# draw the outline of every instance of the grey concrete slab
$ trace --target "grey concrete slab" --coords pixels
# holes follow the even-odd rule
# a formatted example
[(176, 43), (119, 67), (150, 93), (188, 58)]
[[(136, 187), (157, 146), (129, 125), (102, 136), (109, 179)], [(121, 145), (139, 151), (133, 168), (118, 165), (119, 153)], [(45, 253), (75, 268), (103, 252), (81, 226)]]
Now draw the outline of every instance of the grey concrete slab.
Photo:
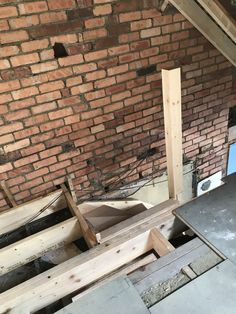
[(85, 295), (80, 298), (80, 299), (61, 310), (56, 313), (59, 314), (106, 314), (110, 313), (115, 314), (150, 314), (150, 313), (144, 304), (141, 298), (129, 279), (126, 277), (121, 277), (108, 283)]
[(220, 314), (224, 313), (231, 314), (235, 314), (236, 310), (236, 266), (228, 260), (226, 260), (217, 266), (202, 275), (167, 297), (149, 309), (152, 314), (174, 314), (178, 313), (185, 314)]
[(174, 214), (185, 223), (201, 237), (206, 242), (213, 248), (236, 264), (236, 173), (226, 178), (226, 181), (224, 185), (203, 195), (184, 205), (174, 210)]

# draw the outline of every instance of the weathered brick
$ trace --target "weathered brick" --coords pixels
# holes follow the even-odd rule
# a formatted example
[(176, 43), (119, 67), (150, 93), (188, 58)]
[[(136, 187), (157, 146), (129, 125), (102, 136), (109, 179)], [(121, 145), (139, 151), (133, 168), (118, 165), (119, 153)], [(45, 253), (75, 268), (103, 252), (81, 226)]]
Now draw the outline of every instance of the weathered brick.
[(60, 58), (58, 59), (60, 66), (66, 66), (82, 63), (84, 62), (82, 53), (77, 55), (69, 56), (64, 58)]
[(54, 81), (52, 82), (43, 84), (39, 86), (39, 89), (41, 93), (45, 93), (53, 91), (62, 89), (64, 86), (64, 82), (62, 81)]
[(59, 110), (51, 112), (49, 112), (49, 119), (52, 120), (53, 120), (65, 117), (73, 114), (72, 108), (68, 107), (69, 108), (66, 108)]
[(8, 18), (13, 17), (18, 15), (17, 10), (15, 6), (3, 6), (5, 7), (1, 7), (0, 10), (0, 16), (1, 20), (3, 18)]
[(17, 56), (11, 57), (10, 60), (12, 64), (13, 67), (15, 67), (23, 65), (35, 63), (39, 61), (39, 58), (38, 53), (31, 53), (33, 54), (29, 54)]
[(58, 12), (49, 12), (43, 13), (39, 15), (40, 21), (40, 23), (50, 23), (62, 21), (66, 21), (67, 19), (66, 13), (62, 11)]
[(99, 38), (103, 37), (107, 37), (107, 32), (106, 28), (99, 28), (97, 29), (91, 30), (83, 32), (83, 37), (85, 41), (93, 40)]
[(11, 19), (10, 18), (9, 23), (12, 29), (17, 29), (31, 27), (39, 24), (39, 19), (37, 15), (32, 15), (34, 16), (27, 16)]
[(18, 80), (14, 80), (12, 81), (0, 83), (0, 90), (2, 93), (5, 92), (12, 91), (17, 89), (20, 88), (20, 84)]
[(11, 144), (5, 145), (3, 148), (5, 152), (6, 153), (7, 153), (21, 149), (30, 145), (30, 143), (29, 139), (25, 139), (23, 140), (17, 141)]
[(33, 74), (35, 74), (49, 71), (54, 70), (58, 68), (58, 63), (55, 61), (50, 61), (46, 62), (37, 64), (31, 66), (31, 70)]
[(16, 100), (29, 97), (35, 95), (39, 94), (39, 91), (37, 87), (33, 86), (34, 87), (30, 87), (18, 90), (19, 91), (13, 91), (12, 94), (14, 100)]
[(48, 0), (49, 9), (51, 10), (62, 9), (70, 9), (76, 6), (76, 4), (74, 0), (58, 0), (56, 1), (52, 0)]
[(86, 20), (85, 21), (85, 27), (88, 29), (100, 27), (105, 25), (105, 19), (104, 17), (100, 17), (98, 18), (94, 18)]
[(35, 41), (26, 42), (21, 44), (22, 50), (24, 52), (30, 52), (36, 50), (44, 49), (48, 47), (49, 43), (48, 39), (43, 39), (41, 40), (33, 40)]
[(2, 33), (0, 35), (0, 40), (1, 44), (6, 44), (16, 42), (27, 40), (29, 38), (27, 32), (24, 30), (20, 30), (18, 31)]
[(119, 14), (119, 20), (122, 24), (124, 22), (128, 22), (138, 20), (142, 19), (141, 18), (141, 12), (137, 11), (135, 12), (127, 13), (123, 13)]
[(109, 4), (104, 4), (106, 5), (101, 5), (95, 6), (94, 10), (93, 8), (93, 13), (95, 16), (99, 16), (111, 14), (112, 12), (112, 6)]
[(20, 49), (16, 46), (4, 46), (6, 47), (1, 47), (0, 49), (0, 53), (1, 57), (7, 57), (18, 54), (19, 50)]

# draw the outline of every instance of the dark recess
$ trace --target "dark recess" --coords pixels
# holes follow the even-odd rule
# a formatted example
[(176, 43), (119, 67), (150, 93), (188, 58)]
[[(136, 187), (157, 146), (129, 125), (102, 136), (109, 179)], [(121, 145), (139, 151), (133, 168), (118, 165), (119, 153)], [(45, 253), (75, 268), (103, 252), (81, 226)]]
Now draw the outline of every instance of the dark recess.
[(54, 57), (56, 58), (60, 58), (67, 57), (68, 55), (68, 54), (63, 44), (61, 43), (55, 43), (53, 47), (54, 53)]
[(138, 70), (137, 71), (137, 75), (139, 76), (143, 76), (156, 72), (156, 65), (150, 65), (152, 66), (145, 67)]

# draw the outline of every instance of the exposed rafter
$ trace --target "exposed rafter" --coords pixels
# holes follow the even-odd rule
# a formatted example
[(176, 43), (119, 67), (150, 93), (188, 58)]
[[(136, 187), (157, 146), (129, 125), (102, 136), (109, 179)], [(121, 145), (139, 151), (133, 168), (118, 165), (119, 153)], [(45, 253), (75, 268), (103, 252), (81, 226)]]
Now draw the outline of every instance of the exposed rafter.
[(225, 33), (208, 15), (198, 4), (198, 3), (193, 0), (184, 1), (182, 0), (169, 0), (169, 2), (177, 8), (196, 28), (216, 47), (235, 67), (236, 65), (236, 46), (234, 43)]

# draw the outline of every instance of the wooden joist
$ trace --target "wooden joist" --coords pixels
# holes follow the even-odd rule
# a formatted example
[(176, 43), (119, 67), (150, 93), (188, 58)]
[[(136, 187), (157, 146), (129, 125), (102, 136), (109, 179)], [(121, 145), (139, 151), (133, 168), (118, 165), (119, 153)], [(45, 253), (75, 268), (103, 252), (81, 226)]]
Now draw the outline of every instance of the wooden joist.
[(69, 219), (44, 230), (5, 247), (0, 250), (0, 276), (8, 272), (34, 260), (39, 257), (44, 255), (48, 251), (56, 249), (72, 242), (76, 240), (82, 236), (81, 230), (78, 221), (76, 217), (74, 217)]
[(48, 204), (54, 200), (55, 200), (48, 208), (35, 218), (35, 220), (50, 214), (66, 207), (66, 202), (61, 190), (59, 190), (49, 194), (45, 197), (41, 197), (21, 205), (14, 207), (14, 209), (10, 209), (0, 213), (0, 235), (11, 231), (25, 224), (30, 219), (33, 217)]
[(181, 88), (180, 67), (172, 70), (162, 70), (162, 80), (163, 98), (164, 114), (165, 136), (166, 147), (167, 165), (168, 179), (169, 197), (174, 199), (181, 200), (182, 196), (183, 188), (183, 163), (182, 140), (182, 126), (181, 103)]
[(113, 239), (98, 246), (57, 266), (52, 269), (41, 274), (7, 291), (0, 295), (0, 312), (12, 310), (18, 313), (29, 313), (40, 309), (67, 295), (88, 285), (125, 264), (130, 262), (136, 258), (149, 251), (153, 248), (153, 240), (149, 230), (161, 225), (163, 221), (161, 217), (157, 217), (139, 224), (131, 230), (127, 230)]
[(93, 229), (91, 225), (90, 227), (81, 213), (79, 209), (73, 200), (72, 196), (71, 195), (68, 190), (64, 184), (62, 184), (61, 187), (63, 191), (69, 208), (72, 214), (77, 217), (77, 218), (79, 222), (82, 233), (85, 240), (90, 249), (92, 247), (93, 247), (97, 244), (97, 240), (96, 235)]
[(232, 41), (221, 29), (208, 15), (194, 0), (185, 0), (187, 1), (179, 0), (168, 0), (173, 5), (200, 31), (219, 51), (236, 67), (236, 45)]
[(197, 1), (204, 9), (226, 33), (232, 40), (235, 44), (236, 42), (236, 22), (224, 8), (218, 0), (197, 0)]
[(2, 180), (4, 181), (1, 181), (1, 186), (8, 199), (11, 206), (12, 207), (16, 207), (17, 205), (17, 204), (14, 199), (12, 193), (11, 193), (7, 184), (6, 181)]
[(163, 256), (169, 253), (174, 250), (175, 250), (174, 246), (168, 241), (158, 229), (154, 228), (151, 231), (151, 236), (153, 243), (153, 247), (159, 256)]

